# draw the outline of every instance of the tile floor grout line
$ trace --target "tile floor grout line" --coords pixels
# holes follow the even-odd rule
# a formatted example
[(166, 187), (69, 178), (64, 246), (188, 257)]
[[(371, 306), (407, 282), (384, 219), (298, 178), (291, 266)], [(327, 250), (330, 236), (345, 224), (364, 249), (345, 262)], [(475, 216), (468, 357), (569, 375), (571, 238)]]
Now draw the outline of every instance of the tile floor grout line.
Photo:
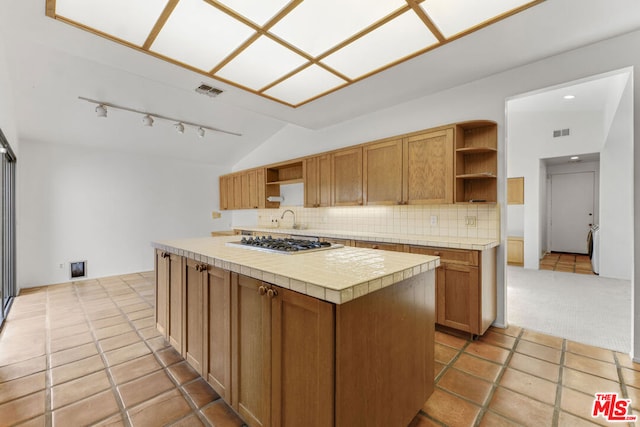
[(556, 394), (554, 406), (554, 411), (552, 425), (553, 427), (557, 427), (559, 423), (559, 419), (561, 411), (563, 384), (562, 379), (563, 379), (565, 359), (565, 354), (567, 350), (567, 340), (563, 339), (561, 351), (561, 355), (559, 365), (558, 377), (556, 383)]
[[(492, 383), (491, 389), (488, 395), (486, 400), (482, 406), (480, 411), (475, 421), (474, 426), (476, 427), (480, 425), (482, 420), (485, 416), (489, 409), (490, 404), (499, 386), (499, 384), (512, 358), (516, 348), (520, 341), (525, 331), (524, 329), (521, 329), (517, 337), (515, 337), (514, 342), (510, 349), (509, 348), (509, 353), (505, 361), (501, 364), (501, 368), (496, 378)], [(498, 414), (502, 417), (511, 421), (515, 421), (501, 414)]]
[[(105, 371), (110, 384), (110, 388), (120, 412), (120, 415), (125, 427), (133, 427), (129, 421), (125, 416), (124, 408), (124, 404), (111, 373), (110, 366), (101, 348), (91, 320), (88, 315), (84, 302), (80, 294), (78, 293), (79, 302), (90, 328), (90, 333), (92, 336), (99, 355), (105, 368)], [(111, 414), (103, 419), (105, 420), (113, 416), (115, 414)], [(74, 282), (74, 288), (77, 292), (76, 284)], [(104, 289), (97, 280), (98, 285)], [(99, 420), (95, 422), (102, 421)]]

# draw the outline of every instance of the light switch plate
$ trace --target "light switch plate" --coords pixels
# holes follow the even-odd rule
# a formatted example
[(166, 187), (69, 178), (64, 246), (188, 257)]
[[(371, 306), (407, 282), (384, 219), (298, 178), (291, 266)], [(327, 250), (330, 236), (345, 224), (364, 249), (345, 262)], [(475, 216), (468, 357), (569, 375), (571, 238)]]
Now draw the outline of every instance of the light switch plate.
[(430, 225), (434, 226), (437, 225), (438, 225), (438, 216), (436, 215), (431, 215), (430, 218)]

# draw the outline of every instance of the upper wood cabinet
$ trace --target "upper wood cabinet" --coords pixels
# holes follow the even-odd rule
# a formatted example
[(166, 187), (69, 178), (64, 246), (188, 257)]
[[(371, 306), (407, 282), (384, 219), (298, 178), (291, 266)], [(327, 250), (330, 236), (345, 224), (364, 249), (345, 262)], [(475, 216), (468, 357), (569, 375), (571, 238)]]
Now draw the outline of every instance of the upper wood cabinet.
[(524, 204), (524, 177), (517, 177), (513, 178), (507, 178), (507, 204)]
[(456, 126), (456, 194), (455, 199), (456, 203), (497, 203), (497, 125), (493, 122), (479, 121), (463, 123)]
[(254, 209), (266, 207), (267, 201), (266, 202), (265, 172), (264, 168), (259, 168), (227, 175), (221, 176), (219, 180), (220, 190), (220, 210), (246, 209)]
[(386, 141), (363, 146), (363, 190), (364, 204), (371, 205), (394, 205), (403, 203), (403, 143), (401, 138), (396, 140)]
[(363, 151), (362, 147), (356, 147), (335, 152), (331, 154), (331, 172), (332, 206), (350, 206), (363, 204), (363, 192), (362, 155)]
[(437, 203), (444, 204), (453, 202), (453, 155), (454, 131), (452, 127), (440, 130), (422, 133), (406, 137), (404, 140), (403, 195), (404, 204), (420, 204)]
[(304, 164), (304, 207), (323, 207), (330, 206), (331, 202), (331, 164), (330, 155), (325, 154), (306, 158)]

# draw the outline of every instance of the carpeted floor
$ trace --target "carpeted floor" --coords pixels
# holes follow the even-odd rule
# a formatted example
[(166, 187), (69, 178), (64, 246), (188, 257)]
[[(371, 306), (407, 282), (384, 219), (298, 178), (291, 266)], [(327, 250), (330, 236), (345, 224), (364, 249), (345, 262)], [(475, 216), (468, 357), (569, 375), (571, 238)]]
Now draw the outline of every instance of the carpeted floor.
[(533, 270), (510, 266), (507, 269), (507, 311), (509, 324), (591, 345), (626, 353), (630, 352), (631, 330), (631, 286), (630, 281), (556, 271)]

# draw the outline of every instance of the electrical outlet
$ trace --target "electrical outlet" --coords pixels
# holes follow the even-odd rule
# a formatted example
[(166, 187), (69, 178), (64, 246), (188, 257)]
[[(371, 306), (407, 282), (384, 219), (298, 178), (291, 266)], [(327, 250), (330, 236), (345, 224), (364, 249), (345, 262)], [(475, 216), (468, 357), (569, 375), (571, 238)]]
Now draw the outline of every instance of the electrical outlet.
[(436, 215), (431, 215), (430, 218), (430, 225), (434, 226), (438, 225), (438, 216)]
[(475, 227), (476, 225), (477, 217), (475, 216), (467, 216), (466, 219), (466, 225), (469, 227)]
[(60, 263), (59, 266), (60, 269), (63, 269), (64, 268), (64, 264), (62, 263)]
[(212, 211), (212, 219), (217, 219), (221, 218), (221, 213), (217, 211)]

